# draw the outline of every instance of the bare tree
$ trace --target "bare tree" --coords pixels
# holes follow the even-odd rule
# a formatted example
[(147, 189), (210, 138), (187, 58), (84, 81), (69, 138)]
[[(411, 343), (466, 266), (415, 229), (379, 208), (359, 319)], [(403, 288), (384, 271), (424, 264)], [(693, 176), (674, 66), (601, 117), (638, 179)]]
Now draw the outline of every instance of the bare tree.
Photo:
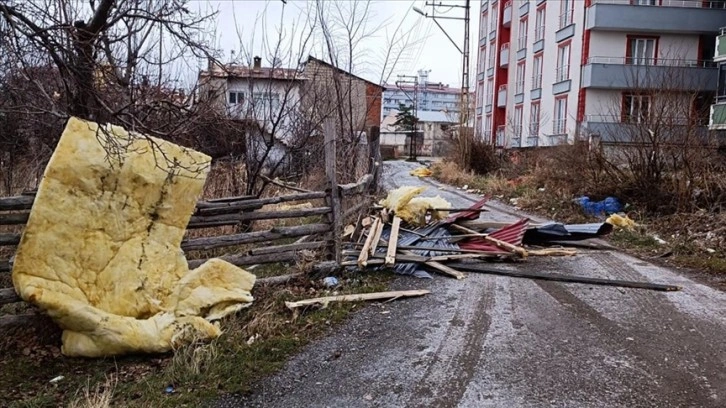
[[(606, 147), (606, 155), (598, 159), (608, 163), (608, 173), (623, 185), (628, 186), (648, 204), (648, 210), (657, 211), (667, 210), (672, 211), (692, 209), (700, 201), (699, 197), (708, 187), (716, 152), (714, 138), (706, 129), (711, 92), (701, 90), (703, 86), (690, 67), (703, 62), (687, 61), (681, 58), (672, 58), (642, 59), (627, 61), (626, 90), (602, 106), (606, 114), (588, 118), (588, 123), (600, 122), (596, 128), (588, 131), (598, 133)], [(677, 52), (668, 55), (684, 55)]]

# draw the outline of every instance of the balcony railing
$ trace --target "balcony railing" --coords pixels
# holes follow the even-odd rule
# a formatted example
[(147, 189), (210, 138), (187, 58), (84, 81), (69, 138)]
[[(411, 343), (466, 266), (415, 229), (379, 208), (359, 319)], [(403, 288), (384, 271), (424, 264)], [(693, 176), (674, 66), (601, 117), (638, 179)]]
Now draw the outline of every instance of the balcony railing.
[(611, 123), (640, 124), (653, 125), (659, 124), (662, 126), (706, 126), (707, 124), (705, 119), (701, 118), (684, 116), (680, 117), (663, 114), (662, 115), (654, 114), (650, 116), (643, 121), (637, 118), (626, 115), (609, 115), (591, 114), (589, 115), (585, 115), (584, 120), (588, 123)]
[(539, 74), (534, 74), (532, 78), (532, 89), (539, 89), (541, 88), (542, 80), (542, 75), (541, 73)]
[(559, 20), (559, 29), (565, 28), (573, 23), (573, 14), (572, 10), (568, 10), (566, 11), (560, 15)]
[(505, 28), (511, 24), (512, 16), (512, 2), (513, 1), (509, 0), (508, 1), (504, 3), (503, 8), (502, 20), (502, 24)]
[(517, 42), (518, 46), (517, 50), (519, 51), (527, 48), (527, 36), (525, 35), (519, 37)]
[(723, 1), (713, 0), (653, 0), (649, 1), (629, 0), (592, 0), (591, 4), (618, 4), (639, 6), (646, 7), (676, 7), (699, 8), (705, 8), (726, 9), (726, 5)]
[(525, 82), (526, 81), (523, 80), (515, 82), (515, 94), (520, 94), (524, 93), (524, 88)]
[(553, 131), (554, 135), (561, 135), (566, 134), (566, 119), (555, 119), (553, 122)]
[(587, 64), (600, 64), (623, 65), (653, 65), (679, 67), (704, 68), (714, 68), (718, 65), (715, 62), (706, 60), (672, 59), (656, 58), (626, 57), (606, 57), (594, 56), (587, 59)]
[(498, 90), (497, 101), (497, 107), (506, 107), (507, 101), (507, 85), (501, 85)]
[(504, 147), (505, 145), (505, 131), (506, 127), (504, 126), (499, 126), (496, 131), (496, 143), (497, 147)]
[(556, 82), (560, 82), (565, 81), (569, 79), (569, 63), (568, 65), (564, 65), (556, 68)]
[(503, 43), (500, 49), (500, 67), (507, 67), (509, 64), (509, 54), (510, 44), (508, 43)]

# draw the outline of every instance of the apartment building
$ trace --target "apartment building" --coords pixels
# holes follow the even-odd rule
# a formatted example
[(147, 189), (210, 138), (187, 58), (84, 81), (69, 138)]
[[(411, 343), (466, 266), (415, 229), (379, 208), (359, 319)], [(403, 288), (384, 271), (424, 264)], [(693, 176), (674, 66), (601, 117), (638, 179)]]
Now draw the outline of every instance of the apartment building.
[(417, 97), (417, 110), (423, 112), (437, 112), (458, 113), (460, 109), (461, 97), (461, 88), (451, 88), (448, 84), (444, 84), (440, 82), (429, 81), (429, 76), (430, 70), (418, 70), (418, 86), (416, 87), (412, 84), (401, 84), (399, 87), (395, 84), (386, 84), (385, 88), (381, 121), (392, 113), (398, 112), (399, 104), (409, 105), (413, 103), (413, 99)]
[(716, 96), (713, 104), (710, 109), (709, 126), (711, 130), (722, 131), (726, 131), (726, 27), (721, 29), (720, 34), (716, 40), (716, 48), (714, 58), (714, 62), (718, 63), (718, 82)]
[(691, 116), (710, 104), (712, 91), (716, 89), (718, 73), (713, 60), (715, 37), (726, 20), (726, 5), (725, 1), (681, 0), (481, 0), (477, 68), (476, 125), (484, 138), (504, 147), (549, 146), (572, 142), (576, 139), (596, 135), (604, 141), (628, 142), (623, 131), (628, 124), (646, 118), (658, 105), (658, 91), (664, 90), (694, 106), (672, 115), (686, 115), (678, 121), (702, 120)]

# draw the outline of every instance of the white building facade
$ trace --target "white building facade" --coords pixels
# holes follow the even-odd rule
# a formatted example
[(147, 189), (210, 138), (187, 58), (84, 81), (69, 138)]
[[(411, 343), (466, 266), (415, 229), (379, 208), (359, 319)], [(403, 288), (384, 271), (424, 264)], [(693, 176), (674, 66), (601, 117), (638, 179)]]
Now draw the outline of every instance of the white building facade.
[[(725, 1), (679, 0), (481, 0), (477, 65), (476, 128), (483, 138), (503, 147), (523, 147), (559, 145), (592, 135), (615, 140), (620, 125), (642, 118), (657, 107), (657, 90), (665, 87), (685, 94), (702, 96), (683, 99), (698, 104), (701, 98), (706, 107), (710, 102), (709, 93), (716, 89), (718, 73), (713, 60), (715, 37), (720, 27), (726, 24), (726, 5)], [(696, 120), (687, 116), (682, 120)]]

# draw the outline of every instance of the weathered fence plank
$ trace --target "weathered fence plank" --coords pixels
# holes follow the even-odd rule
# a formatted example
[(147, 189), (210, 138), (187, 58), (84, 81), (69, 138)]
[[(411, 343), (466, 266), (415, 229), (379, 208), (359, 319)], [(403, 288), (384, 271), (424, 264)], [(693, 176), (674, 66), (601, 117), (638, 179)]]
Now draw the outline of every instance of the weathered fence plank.
[(193, 238), (182, 242), (182, 249), (186, 251), (197, 250), (205, 250), (229, 246), (259, 242), (275, 240), (283, 238), (297, 237), (307, 235), (329, 232), (331, 228), (329, 224), (324, 224), (319, 223), (288, 227), (276, 227), (269, 230), (212, 237)]
[(23, 301), (16, 293), (14, 288), (2, 288), (0, 291), (0, 305), (18, 302)]
[(292, 210), (272, 211), (247, 212), (221, 215), (207, 216), (192, 216), (187, 228), (189, 229), (204, 228), (230, 225), (234, 225), (244, 221), (257, 220), (294, 218), (314, 216), (327, 214), (331, 212), (331, 207), (314, 207), (316, 208), (296, 209)]
[(312, 192), (310, 193), (302, 193), (280, 196), (249, 200), (245, 200), (230, 202), (198, 202), (195, 214), (200, 215), (211, 215), (227, 213), (232, 211), (251, 210), (258, 209), (265, 205), (276, 204), (285, 202), (311, 200), (325, 198), (328, 193), (324, 192)]

